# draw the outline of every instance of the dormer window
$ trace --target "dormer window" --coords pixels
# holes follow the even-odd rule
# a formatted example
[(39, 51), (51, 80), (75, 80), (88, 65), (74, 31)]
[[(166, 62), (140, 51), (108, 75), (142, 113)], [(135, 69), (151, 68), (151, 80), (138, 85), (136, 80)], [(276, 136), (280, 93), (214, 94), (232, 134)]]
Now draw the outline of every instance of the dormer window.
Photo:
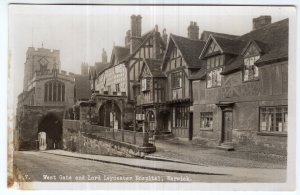
[(221, 86), (221, 77), (222, 67), (224, 64), (224, 56), (222, 55), (217, 55), (219, 56), (214, 56), (207, 59), (207, 88), (209, 88)]
[(254, 81), (259, 79), (259, 70), (255, 63), (260, 57), (260, 52), (261, 50), (257, 45), (255, 41), (251, 41), (246, 48), (243, 53), (244, 58), (243, 75), (243, 81)]
[(244, 81), (246, 81), (257, 80), (259, 76), (259, 72), (258, 68), (254, 63), (258, 60), (260, 56), (254, 56), (252, 57), (244, 58)]

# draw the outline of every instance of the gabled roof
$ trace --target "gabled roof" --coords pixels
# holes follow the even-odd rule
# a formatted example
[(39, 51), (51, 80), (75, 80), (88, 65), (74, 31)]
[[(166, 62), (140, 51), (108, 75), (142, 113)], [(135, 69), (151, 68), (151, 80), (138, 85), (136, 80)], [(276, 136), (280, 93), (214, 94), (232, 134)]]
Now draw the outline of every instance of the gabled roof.
[[(124, 59), (123, 58), (122, 62), (127, 61), (129, 61), (132, 57), (136, 56), (135, 55), (144, 45), (155, 33), (156, 33), (158, 32), (154, 29), (153, 29), (142, 35), (140, 39), (141, 39), (140, 45), (137, 47), (135, 49), (131, 54)], [(165, 47), (164, 43), (161, 37), (161, 36), (159, 37), (161, 45), (163, 45), (163, 47)]]
[(289, 21), (288, 19), (284, 19), (253, 31), (239, 37), (239, 40), (241, 40), (245, 43), (243, 48), (240, 50), (240, 54), (232, 62), (225, 66), (225, 69), (223, 70), (223, 74), (227, 74), (235, 71), (240, 70), (243, 65), (242, 51), (248, 46), (249, 42), (255, 42), (261, 50), (261, 55), (259, 60), (257, 60), (255, 64), (258, 65), (268, 64), (273, 62), (287, 60), (288, 58), (288, 41)]
[(158, 59), (143, 59), (144, 62), (141, 73), (140, 72), (140, 77), (143, 74), (144, 70), (146, 67), (147, 66), (149, 71), (153, 78), (154, 77), (161, 77), (163, 78), (167, 76), (162, 72), (161, 68), (162, 60)]
[(205, 79), (206, 73), (206, 69), (204, 68), (200, 69), (198, 71), (191, 74), (188, 79), (191, 80), (200, 80)]
[(81, 100), (90, 99), (91, 93), (89, 78), (89, 76), (75, 75), (75, 86), (76, 100)]
[(163, 62), (163, 70), (169, 57), (173, 45), (173, 43), (178, 50), (179, 50), (182, 55), (183, 58), (187, 64), (188, 68), (201, 68), (201, 67), (204, 63), (204, 61), (198, 58), (201, 52), (205, 45), (205, 41), (199, 40), (194, 40), (172, 34), (170, 34), (170, 36), (167, 47)]
[(209, 37), (209, 35), (213, 35), (221, 37), (228, 39), (235, 39), (239, 37), (238, 35), (234, 35), (221, 33), (209, 31), (203, 31), (201, 35), (201, 38), (200, 39), (204, 41), (206, 41), (205, 38), (205, 37)]
[(288, 18), (280, 21), (270, 24), (256, 30), (251, 31), (241, 36), (233, 36), (223, 35), (219, 33), (217, 34), (210, 34), (205, 46), (200, 56), (203, 59), (205, 52), (209, 45), (211, 40), (214, 40), (220, 47), (222, 51), (220, 52), (231, 54), (232, 58), (224, 67), (222, 74), (228, 74), (240, 70), (243, 66), (243, 54), (246, 52), (249, 45), (253, 43), (257, 47), (260, 54), (260, 59), (255, 62), (256, 65), (260, 65), (267, 64), (278, 61), (287, 60), (288, 58), (288, 39), (289, 23)]
[[(110, 62), (113, 66), (114, 65), (118, 64), (124, 60), (128, 55), (129, 57), (130, 51), (130, 49), (126, 47), (116, 46), (114, 46), (113, 49), (111, 57), (111, 62)], [(113, 59), (117, 60), (116, 61), (113, 65), (113, 63)]]
[(90, 66), (89, 69), (89, 79), (92, 80), (90, 79), (95, 79), (97, 76), (99, 74), (109, 67), (110, 65), (109, 63), (97, 62), (95, 62), (94, 66)]

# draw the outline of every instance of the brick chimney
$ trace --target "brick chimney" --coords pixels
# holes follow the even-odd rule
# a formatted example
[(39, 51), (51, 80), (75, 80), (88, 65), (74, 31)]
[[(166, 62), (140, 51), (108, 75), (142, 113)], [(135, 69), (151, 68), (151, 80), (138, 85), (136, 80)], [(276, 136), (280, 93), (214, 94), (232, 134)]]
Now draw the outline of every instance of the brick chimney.
[(107, 54), (104, 48), (103, 47), (102, 54), (102, 63), (107, 63)]
[(189, 26), (188, 29), (188, 38), (192, 39), (193, 40), (199, 40), (199, 27), (196, 22), (191, 21)]
[(132, 53), (139, 45), (141, 41), (142, 22), (142, 18), (141, 15), (132, 15), (131, 18), (131, 34), (130, 53)]
[(168, 35), (167, 35), (165, 27), (163, 30), (162, 39), (165, 45), (167, 44)]
[(131, 30), (129, 30), (126, 32), (125, 41), (125, 46), (126, 48), (130, 48), (130, 44), (131, 34)]
[(152, 55), (153, 54), (152, 58), (156, 59), (160, 59), (161, 55), (160, 46), (160, 32), (158, 31), (158, 27), (156, 24), (155, 29), (155, 31), (153, 37), (153, 51)]
[(253, 26), (252, 30), (256, 30), (265, 26), (271, 24), (271, 20), (272, 20), (271, 16), (267, 15), (263, 15), (265, 16), (260, 16), (256, 18), (253, 18)]

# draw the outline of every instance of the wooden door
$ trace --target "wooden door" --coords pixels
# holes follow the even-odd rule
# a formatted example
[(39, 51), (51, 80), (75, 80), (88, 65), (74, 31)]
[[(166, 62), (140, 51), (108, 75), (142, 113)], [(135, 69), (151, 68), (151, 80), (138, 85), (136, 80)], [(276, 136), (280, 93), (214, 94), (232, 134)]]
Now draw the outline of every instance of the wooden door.
[(224, 111), (223, 114), (223, 142), (231, 142), (232, 140), (232, 134), (233, 124), (232, 111)]

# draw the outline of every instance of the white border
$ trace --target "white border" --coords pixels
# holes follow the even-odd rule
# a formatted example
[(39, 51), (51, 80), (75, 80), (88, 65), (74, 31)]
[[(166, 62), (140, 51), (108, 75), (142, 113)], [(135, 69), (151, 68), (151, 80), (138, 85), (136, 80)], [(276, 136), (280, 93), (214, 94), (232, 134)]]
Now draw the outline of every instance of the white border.
[[(102, 0), (44, 0), (40, 1), (36, 0), (9, 1), (3, 0), (0, 5), (0, 19), (1, 25), (0, 32), (1, 36), (0, 43), (0, 55), (1, 64), (0, 79), (1, 87), (0, 106), (1, 110), (0, 114), (1, 120), (0, 126), (1, 132), (1, 162), (1, 173), (0, 177), (1, 185), (1, 192), (10, 193), (40, 193), (35, 191), (25, 192), (13, 190), (8, 190), (6, 187), (7, 153), (6, 155), (7, 147), (7, 97), (3, 94), (7, 94), (8, 90), (7, 86), (7, 65), (8, 55), (7, 51), (8, 45), (8, 3), (34, 3), (45, 4), (49, 3), (53, 4), (66, 3), (92, 4), (97, 3), (111, 3), (115, 4), (122, 3), (158, 3), (165, 4), (169, 3), (188, 4), (198, 3), (205, 4), (216, 4), (247, 5), (255, 4), (260, 5), (292, 5), (299, 6), (299, 2), (290, 0), (290, 1), (269, 0), (261, 1), (236, 1), (230, 0), (224, 1), (210, 0), (190, 0), (186, 1), (180, 0), (162, 0), (128, 1), (114, 0), (109, 2)], [(83, 189), (101, 189), (136, 190), (136, 189), (153, 190), (216, 190), (216, 186), (218, 190), (249, 190), (249, 187), (256, 191), (255, 194), (275, 194), (280, 192), (262, 192), (271, 186), (279, 190), (286, 187), (285, 184), (237, 184), (213, 183), (215, 184), (199, 183), (186, 184), (178, 183), (174, 184), (156, 183), (147, 183), (143, 184), (137, 183), (123, 184), (113, 183), (108, 184), (100, 183), (76, 183), (75, 185), (71, 183), (66, 184), (64, 183), (47, 184), (47, 187), (62, 189), (74, 189), (78, 190)], [(298, 64), (296, 67), (296, 62), (299, 62), (299, 54), (298, 50), (299, 46), (299, 41), (296, 37), (296, 32), (299, 32), (299, 15), (297, 12), (297, 18), (290, 19), (290, 35), (296, 44), (290, 44), (289, 49), (289, 111), (294, 117), (294, 121), (300, 121), (299, 117), (296, 113), (296, 110), (299, 111), (299, 106), (296, 102), (299, 97), (299, 90), (296, 90), (299, 83), (299, 71)], [(299, 141), (298, 125), (297, 125), (291, 121), (289, 124), (291, 129), (295, 129), (294, 134), (290, 132), (288, 138), (289, 146), (288, 164), (294, 166), (296, 162), (291, 159), (293, 156), (289, 154), (299, 154), (299, 151), (295, 151), (296, 147), (291, 145), (295, 138)], [(204, 193), (213, 194), (231, 194), (234, 192), (215, 192), (211, 191)], [(43, 188), (46, 183), (42, 183), (42, 186), (37, 183), (34, 186), (35, 189), (42, 187)], [(292, 177), (293, 168), (289, 166), (288, 171)], [(150, 191), (146, 192), (129, 192), (130, 194), (135, 193), (154, 193)], [(296, 177), (294, 178), (290, 177), (288, 182), (296, 181)], [(283, 193), (296, 194), (298, 191)], [(82, 193), (77, 191), (72, 191), (73, 194)], [(46, 194), (54, 192), (52, 191), (47, 191)], [(298, 175), (300, 171), (296, 170)], [(191, 193), (198, 193), (196, 192), (188, 192)], [(243, 192), (246, 193), (253, 193), (251, 192)]]

